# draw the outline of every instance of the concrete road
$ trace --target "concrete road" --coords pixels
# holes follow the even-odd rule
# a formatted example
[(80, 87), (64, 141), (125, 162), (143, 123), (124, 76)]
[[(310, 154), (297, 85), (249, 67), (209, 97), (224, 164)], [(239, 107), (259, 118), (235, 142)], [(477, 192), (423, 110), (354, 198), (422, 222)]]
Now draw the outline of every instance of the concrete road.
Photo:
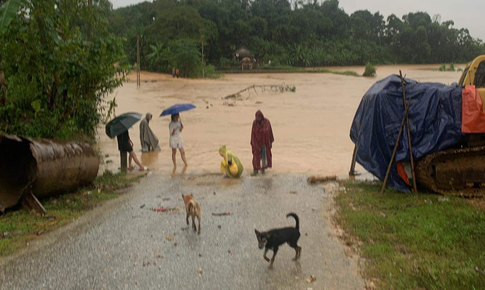
[[(327, 211), (331, 205), (332, 194), (322, 186), (308, 186), (305, 176), (291, 175), (266, 176), (233, 180), (223, 179), (218, 175), (184, 175), (172, 177), (154, 173), (144, 179), (121, 197), (98, 208), (57, 233), (51, 234), (22, 253), (0, 263), (0, 289), (219, 289), (364, 289), (364, 284), (355, 261), (345, 256), (345, 248), (332, 233), (332, 227)], [(295, 254), (294, 250), (286, 245), (281, 246), (272, 269), (268, 269), (268, 264), (263, 258), (263, 251), (258, 249), (254, 229), (267, 230), (277, 227), (294, 226), (295, 220), (286, 217), (287, 212), (296, 212), (300, 218), (300, 225), (302, 254), (300, 262), (291, 261)], [(181, 194), (193, 194), (202, 207), (202, 231), (200, 236), (187, 228)], [(155, 212), (150, 209), (162, 206), (177, 209), (170, 212)], [(316, 275), (316, 281), (310, 284), (304, 282), (311, 275)], [(230, 212), (230, 216), (212, 216), (221, 212)]]

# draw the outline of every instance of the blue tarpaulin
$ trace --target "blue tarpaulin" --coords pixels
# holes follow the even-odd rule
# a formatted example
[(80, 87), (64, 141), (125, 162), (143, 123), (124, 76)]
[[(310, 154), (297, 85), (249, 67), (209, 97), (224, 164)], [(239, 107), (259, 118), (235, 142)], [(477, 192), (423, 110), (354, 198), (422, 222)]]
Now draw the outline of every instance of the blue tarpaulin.
[[(397, 138), (405, 109), (402, 95), (401, 78), (397, 75), (392, 75), (375, 83), (364, 95), (355, 115), (350, 132), (350, 138), (357, 147), (356, 161), (368, 171), (381, 180), (384, 180), (387, 169)], [(413, 153), (415, 160), (428, 154), (448, 148), (460, 142), (464, 137), (461, 128), (462, 104), (462, 89), (456, 82), (450, 86), (438, 83), (419, 83), (410, 79), (405, 79), (406, 97), (411, 101), (409, 109), (409, 116)], [(406, 124), (396, 154), (396, 161), (410, 161), (407, 131)], [(410, 192), (409, 188), (398, 174), (396, 166), (392, 166), (388, 181), (389, 185), (402, 192)]]

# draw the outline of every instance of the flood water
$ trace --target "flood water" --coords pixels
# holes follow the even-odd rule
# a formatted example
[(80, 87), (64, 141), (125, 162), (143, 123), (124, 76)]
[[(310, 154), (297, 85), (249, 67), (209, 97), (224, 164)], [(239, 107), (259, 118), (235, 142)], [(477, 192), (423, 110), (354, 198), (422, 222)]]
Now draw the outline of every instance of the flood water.
[[(354, 145), (349, 138), (350, 127), (356, 110), (362, 97), (373, 83), (391, 74), (399, 73), (400, 68), (405, 76), (423, 82), (438, 82), (449, 84), (458, 81), (462, 72), (447, 72), (431, 71), (430, 68), (438, 68), (440, 65), (395, 65), (377, 67), (377, 78), (370, 78), (346, 76), (330, 74), (228, 74), (217, 80), (200, 80), (174, 79), (168, 75), (143, 72), (141, 87), (137, 88), (135, 73), (131, 74), (128, 81), (107, 99), (117, 98), (116, 115), (126, 112), (152, 113), (154, 116), (149, 125), (160, 140), (161, 151), (153, 153), (142, 153), (139, 137), (139, 123), (130, 130), (130, 136), (134, 144), (134, 150), (144, 165), (159, 172), (171, 174), (173, 167), (169, 145), (169, 127), (170, 117), (158, 117), (165, 108), (177, 103), (193, 103), (198, 108), (181, 114), (184, 126), (183, 135), (186, 154), (189, 165), (187, 173), (219, 173), (221, 158), (217, 151), (222, 144), (240, 158), (245, 168), (245, 176), (252, 170), (252, 158), (250, 142), (251, 129), (255, 113), (259, 108), (271, 122), (275, 138), (273, 146), (273, 168), (270, 172), (279, 173), (301, 173), (344, 176), (348, 174)], [(97, 148), (105, 158), (101, 169), (119, 170), (120, 161), (116, 138), (111, 140), (104, 132), (104, 127), (99, 127)], [(242, 94), (242, 98), (229, 107), (225, 102), (224, 97), (252, 85), (282, 85), (296, 86), (296, 92), (254, 92)], [(364, 67), (337, 67), (331, 69), (341, 71), (352, 70), (362, 74)], [(178, 172), (182, 172), (183, 164), (178, 153)], [(357, 165), (357, 170), (363, 173), (363, 169)]]

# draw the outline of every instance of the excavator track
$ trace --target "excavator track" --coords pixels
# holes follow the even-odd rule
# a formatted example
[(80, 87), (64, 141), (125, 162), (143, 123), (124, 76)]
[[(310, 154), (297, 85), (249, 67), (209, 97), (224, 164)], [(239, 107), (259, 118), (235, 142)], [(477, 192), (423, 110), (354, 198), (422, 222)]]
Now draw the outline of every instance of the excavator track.
[(485, 145), (478, 147), (471, 147), (459, 149), (449, 149), (430, 154), (419, 160), (416, 165), (416, 178), (419, 185), (429, 190), (446, 195), (451, 195), (471, 197), (485, 197)]

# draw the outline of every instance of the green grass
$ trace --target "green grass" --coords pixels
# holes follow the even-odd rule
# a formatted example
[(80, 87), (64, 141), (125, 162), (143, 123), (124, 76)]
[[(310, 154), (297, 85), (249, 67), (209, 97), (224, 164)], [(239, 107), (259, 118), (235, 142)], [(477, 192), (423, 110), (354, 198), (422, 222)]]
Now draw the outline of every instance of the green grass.
[(383, 196), (379, 192), (381, 183), (347, 182), (342, 183), (346, 190), (339, 193), (336, 198), (337, 211), (336, 220), (346, 233), (344, 237), (349, 244), (358, 244), (359, 254), (365, 259), (364, 270), (365, 278), (372, 280), (379, 289), (485, 289), (485, 210), (465, 199), (428, 194), (401, 194), (389, 188)]
[(42, 200), (41, 201), (48, 213), (45, 217), (29, 213), (24, 210), (17, 210), (9, 211), (0, 217), (0, 256), (7, 256), (25, 247), (31, 241), (46, 233), (54, 230), (73, 221), (75, 219), (102, 202), (120, 196), (115, 190), (126, 187), (141, 177), (128, 178), (123, 174), (116, 174), (106, 171), (103, 175), (98, 177), (94, 182), (93, 186), (79, 189), (77, 192), (67, 194)]
[(274, 65), (272, 66), (264, 66), (256, 68), (252, 70), (246, 70), (242, 71), (239, 67), (233, 67), (228, 70), (223, 70), (223, 72), (228, 73), (328, 73), (341, 75), (352, 76), (361, 76), (354, 71), (333, 71), (326, 68), (305, 68), (295, 67), (283, 65)]
[(449, 68), (447, 68), (447, 64), (441, 64), (439, 68), (438, 67), (438, 71), (456, 71), (454, 65), (454, 63), (450, 63), (449, 66)]
[(342, 75), (351, 76), (360, 76), (359, 74), (354, 71), (345, 71), (341, 72), (335, 71), (330, 71), (330, 73)]

